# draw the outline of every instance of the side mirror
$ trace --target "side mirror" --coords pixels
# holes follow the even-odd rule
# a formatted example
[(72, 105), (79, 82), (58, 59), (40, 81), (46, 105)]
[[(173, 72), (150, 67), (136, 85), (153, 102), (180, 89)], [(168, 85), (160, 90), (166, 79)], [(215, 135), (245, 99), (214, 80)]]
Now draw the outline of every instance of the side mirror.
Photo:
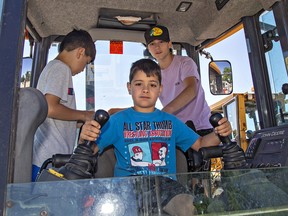
[(216, 60), (218, 61), (211, 61), (209, 64), (209, 78), (210, 92), (214, 95), (228, 95), (232, 93), (233, 91), (232, 69), (230, 62), (225, 60), (221, 61)]
[(20, 76), (20, 87), (30, 87), (31, 76), (32, 66), (33, 59), (29, 57), (24, 57), (22, 60), (22, 68)]

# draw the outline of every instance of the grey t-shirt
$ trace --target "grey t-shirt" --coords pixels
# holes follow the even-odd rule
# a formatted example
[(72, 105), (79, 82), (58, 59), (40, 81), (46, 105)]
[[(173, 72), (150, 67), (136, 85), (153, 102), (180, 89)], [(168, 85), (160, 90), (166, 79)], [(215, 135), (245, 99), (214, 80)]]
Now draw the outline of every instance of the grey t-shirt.
[[(63, 154), (72, 154), (75, 143), (76, 135), (76, 129), (77, 121), (66, 121), (49, 118), (47, 117), (45, 121), (41, 124), (37, 130), (34, 138), (33, 155), (33, 164), (40, 167), (45, 160), (52, 157), (52, 155), (60, 153)], [(60, 103), (67, 107), (72, 109), (76, 109), (76, 105), (71, 72), (70, 68), (65, 64), (59, 60), (53, 60), (49, 62), (40, 75), (37, 87), (44, 95), (48, 93), (56, 96), (61, 98)]]

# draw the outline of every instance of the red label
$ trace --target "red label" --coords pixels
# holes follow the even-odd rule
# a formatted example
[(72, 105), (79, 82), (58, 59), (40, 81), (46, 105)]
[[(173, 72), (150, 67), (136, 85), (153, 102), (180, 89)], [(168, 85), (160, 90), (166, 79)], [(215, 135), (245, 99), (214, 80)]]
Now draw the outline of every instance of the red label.
[(123, 41), (110, 41), (110, 54), (123, 54)]

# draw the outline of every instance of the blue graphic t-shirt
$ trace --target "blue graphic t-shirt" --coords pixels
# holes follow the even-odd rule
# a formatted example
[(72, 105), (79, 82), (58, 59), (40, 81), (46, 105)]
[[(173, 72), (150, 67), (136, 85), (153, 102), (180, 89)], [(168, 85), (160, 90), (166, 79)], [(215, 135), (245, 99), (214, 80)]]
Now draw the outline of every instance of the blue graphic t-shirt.
[(157, 109), (151, 113), (142, 113), (135, 111), (132, 107), (111, 116), (108, 122), (103, 127), (101, 131), (101, 135), (96, 142), (98, 145), (100, 151), (113, 144), (117, 162), (116, 163), (114, 174), (116, 176), (144, 175), (161, 174), (171, 174), (176, 173), (176, 145), (185, 152), (199, 137), (195, 132), (188, 127), (176, 117), (170, 114), (161, 111)]

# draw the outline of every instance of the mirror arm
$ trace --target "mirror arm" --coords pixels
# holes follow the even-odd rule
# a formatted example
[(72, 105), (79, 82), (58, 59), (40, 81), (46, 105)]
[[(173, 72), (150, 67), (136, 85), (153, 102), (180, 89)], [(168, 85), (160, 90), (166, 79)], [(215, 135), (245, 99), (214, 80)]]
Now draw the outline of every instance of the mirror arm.
[(204, 50), (201, 50), (199, 51), (200, 55), (204, 55), (205, 57), (206, 58), (211, 60), (212, 62), (213, 60), (213, 58), (210, 53)]

